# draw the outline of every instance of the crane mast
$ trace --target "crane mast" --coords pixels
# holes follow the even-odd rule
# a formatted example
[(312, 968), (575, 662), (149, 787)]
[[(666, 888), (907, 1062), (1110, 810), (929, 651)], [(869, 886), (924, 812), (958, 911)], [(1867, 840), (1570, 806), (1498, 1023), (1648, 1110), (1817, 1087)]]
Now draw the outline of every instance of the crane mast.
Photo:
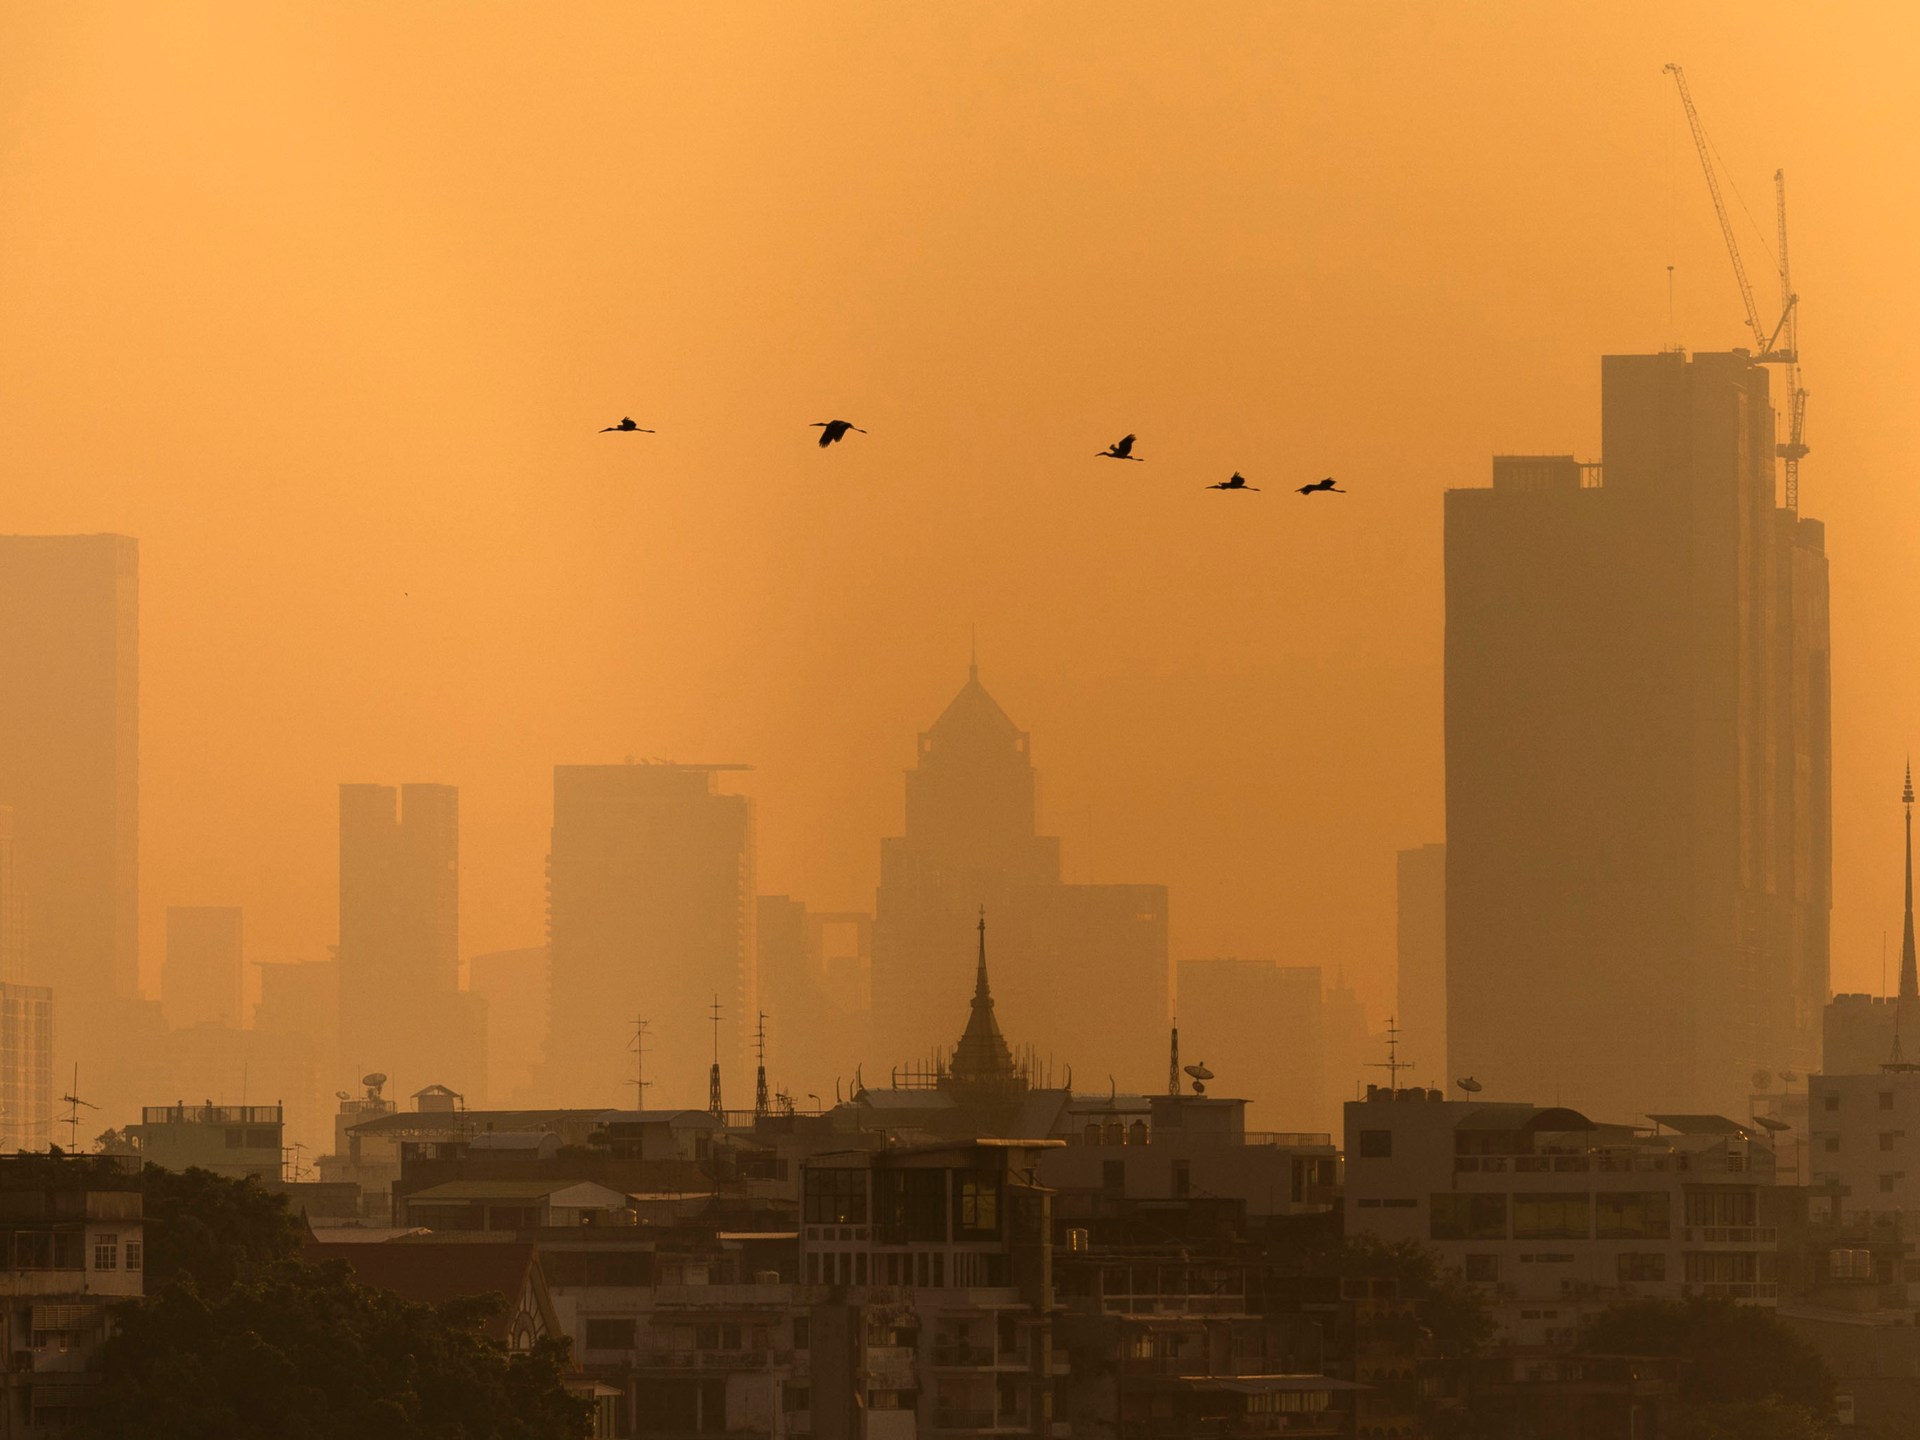
[(1808, 393), (1802, 384), (1798, 360), (1797, 327), (1797, 297), (1792, 288), (1789, 257), (1785, 178), (1783, 170), (1776, 170), (1775, 177), (1780, 288), (1787, 363), (1786, 378), (1789, 439), (1784, 443), (1776, 445), (1776, 454), (1784, 460), (1785, 484), (1785, 509), (1797, 516), (1799, 483), (1799, 462), (1808, 452), (1805, 436), (1805, 418)]

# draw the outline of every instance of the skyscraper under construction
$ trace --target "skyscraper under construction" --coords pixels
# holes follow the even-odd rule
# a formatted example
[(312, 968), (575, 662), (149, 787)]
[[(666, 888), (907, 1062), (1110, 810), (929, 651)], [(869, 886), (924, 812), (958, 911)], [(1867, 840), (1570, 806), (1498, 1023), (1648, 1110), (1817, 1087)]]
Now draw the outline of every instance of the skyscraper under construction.
[(1753, 1072), (1815, 1067), (1827, 984), (1831, 874), (1828, 577), (1823, 526), (1775, 503), (1775, 423), (1767, 370), (1744, 352), (1610, 356), (1602, 360), (1602, 465), (1591, 468), (1567, 456), (1496, 456), (1491, 489), (1452, 490), (1445, 501), (1448, 1044), (1452, 1067), (1500, 1096), (1537, 1097), (1629, 1114), (1692, 1108), (1739, 1115)]

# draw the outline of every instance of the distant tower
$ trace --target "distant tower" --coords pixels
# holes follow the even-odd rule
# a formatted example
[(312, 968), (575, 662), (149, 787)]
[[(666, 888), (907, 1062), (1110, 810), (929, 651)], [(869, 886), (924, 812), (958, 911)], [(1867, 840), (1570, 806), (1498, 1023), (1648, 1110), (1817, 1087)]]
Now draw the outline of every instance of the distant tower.
[(766, 1117), (770, 1111), (765, 1062), (766, 1046), (765, 1011), (760, 1011), (756, 1035), (757, 1069), (754, 1114), (756, 1118)]
[(709, 1101), (709, 1111), (716, 1119), (724, 1121), (724, 1108), (722, 1099), (721, 1072), (718, 1056), (718, 1031), (721, 1015), (721, 1008), (716, 993), (711, 1004), (711, 1017), (713, 1028), (713, 1058), (710, 1070)]
[(1177, 1015), (1174, 1015), (1170, 1033), (1170, 1051), (1167, 1094), (1176, 1096), (1180, 1093), (1179, 1080), (1180, 1072), (1179, 1049), (1179, 1033)]
[(1915, 799), (1910, 760), (1907, 766), (1902, 798), (1905, 814), (1905, 892), (1903, 942), (1898, 1005), (1903, 1009), (1920, 998), (1920, 970), (1916, 964), (1916, 950), (1913, 893), (1912, 811)]

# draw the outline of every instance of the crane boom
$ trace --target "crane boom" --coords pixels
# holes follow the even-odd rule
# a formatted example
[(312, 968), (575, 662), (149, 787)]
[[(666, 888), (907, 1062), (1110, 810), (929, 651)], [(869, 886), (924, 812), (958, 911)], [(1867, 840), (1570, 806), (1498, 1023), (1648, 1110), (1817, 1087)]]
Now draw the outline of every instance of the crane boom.
[(1748, 325), (1758, 349), (1757, 359), (1774, 362), (1790, 361), (1791, 353), (1773, 350), (1771, 339), (1760, 318), (1752, 287), (1746, 272), (1735, 232), (1723, 200), (1706, 133), (1691, 96), (1682, 68), (1675, 62), (1664, 67), (1674, 78), (1708, 186), (1711, 198), (1745, 308)]

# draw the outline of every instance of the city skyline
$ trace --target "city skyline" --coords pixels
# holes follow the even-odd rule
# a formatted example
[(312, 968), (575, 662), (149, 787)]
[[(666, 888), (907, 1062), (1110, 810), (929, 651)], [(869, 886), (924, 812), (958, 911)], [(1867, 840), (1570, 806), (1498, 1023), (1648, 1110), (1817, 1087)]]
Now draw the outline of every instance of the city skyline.
[[(1777, 7), (1558, 26), (1497, 6), (1467, 16), (1221, 13), (1168, 37), (1122, 7), (1097, 54), (1061, 40), (1067, 16), (1029, 19), (998, 107), (917, 58), (963, 42), (931, 15), (854, 27), (855, 90), (831, 103), (804, 76), (827, 42), (788, 20), (733, 38), (690, 16), (656, 37), (663, 91), (632, 92), (617, 11), (594, 46), (509, 21), (395, 87), (428, 22), (386, 16), (355, 37), (321, 17), (263, 17), (204, 54), (136, 15), (69, 60), (49, 19), (20, 17), (0, 75), (48, 109), (8, 162), (0, 434), (21, 475), (5, 529), (138, 535), (144, 560), (142, 955), (153, 990), (165, 906), (205, 891), (244, 907), (259, 956), (318, 959), (327, 940), (329, 787), (355, 775), (440, 775), (466, 792), (469, 946), (481, 954), (537, 940), (548, 766), (641, 753), (754, 762), (763, 888), (834, 910), (860, 908), (876, 877), (868, 836), (893, 833), (900, 734), (940, 701), (974, 624), (999, 694), (1052, 755), (1040, 820), (1098, 880), (1148, 874), (1172, 887), (1175, 954), (1255, 953), (1281, 934), (1385, 1004), (1392, 968), (1391, 853), (1439, 837), (1438, 495), (1480, 481), (1492, 450), (1597, 449), (1592, 357), (1739, 343), (1739, 305), (1663, 62), (1681, 59), (1735, 184), (1762, 224), (1773, 168), (1789, 172), (1817, 450), (1804, 467), (1805, 510), (1830, 522), (1847, 582), (1835, 604), (1835, 986), (1872, 989), (1898, 870), (1874, 842), (1886, 757), (1906, 751), (1920, 686), (1874, 658), (1920, 607), (1899, 543), (1920, 515), (1897, 476), (1912, 361), (1889, 340), (1913, 284), (1896, 237), (1916, 203), (1873, 138), (1906, 132), (1912, 101), (1886, 70), (1913, 21), (1890, 16), (1881, 47), (1824, 22), (1797, 27), (1798, 82), (1776, 97), (1752, 92), (1788, 12)], [(1186, 491), (1187, 465), (1203, 483), (1239, 466), (1259, 485), (1338, 473), (1352, 493), (1300, 515)], [(352, 105), (314, 104), (336, 87), (394, 104), (392, 155)], [(811, 198), (819, 154), (885, 182)], [(823, 453), (805, 425), (844, 412), (873, 432)], [(529, 88), (521, 108), (473, 105), (507, 63)], [(1091, 459), (1129, 430), (1146, 464)], [(1435, 74), (1426, 38), (1449, 34), (1457, 63)], [(657, 436), (594, 433), (629, 412)], [(763, 156), (736, 138), (791, 129)], [(1730, 187), (1756, 274), (1766, 262)], [(648, 193), (609, 178), (645, 167)]]

